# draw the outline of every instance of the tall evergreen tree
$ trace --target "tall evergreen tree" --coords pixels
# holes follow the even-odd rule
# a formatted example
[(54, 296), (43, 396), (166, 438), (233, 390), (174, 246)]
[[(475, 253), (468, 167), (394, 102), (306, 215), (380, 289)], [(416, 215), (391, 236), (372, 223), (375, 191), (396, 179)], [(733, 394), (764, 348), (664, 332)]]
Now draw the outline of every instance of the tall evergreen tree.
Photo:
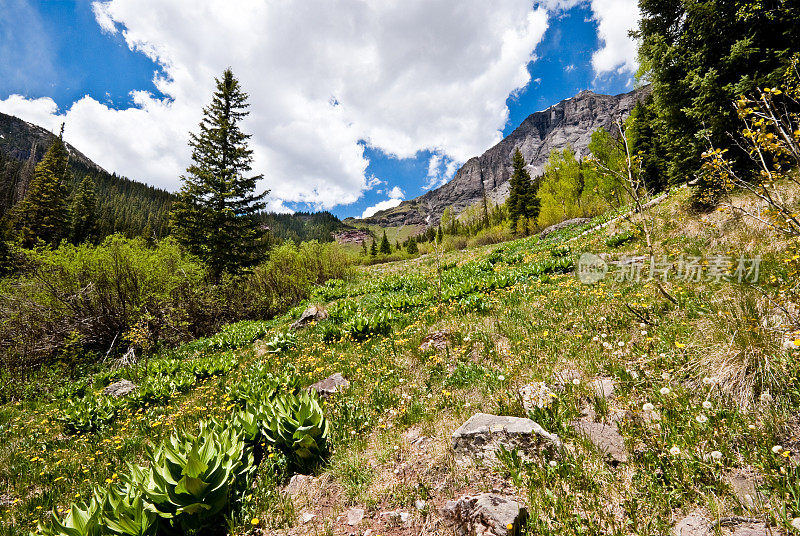
[[(669, 183), (682, 183), (693, 179), (698, 173), (702, 164), (701, 153), (708, 148), (709, 141), (721, 149), (729, 149), (728, 156), (738, 160), (740, 165), (748, 165), (749, 157), (730, 136), (741, 127), (733, 102), (740, 94), (750, 94), (760, 87), (774, 87), (779, 81), (792, 54), (799, 51), (800, 5), (796, 0), (767, 0), (763, 1), (739, 0), (639, 0), (641, 18), (636, 36), (639, 41), (640, 75), (652, 82), (654, 101), (658, 121), (653, 124), (667, 152)], [(717, 188), (712, 183), (699, 188), (697, 199), (704, 197), (704, 190)]]
[(408, 239), (407, 252), (410, 254), (414, 255), (418, 253), (419, 252), (417, 244), (417, 242), (414, 236), (412, 236)]
[(87, 175), (81, 182), (71, 204), (71, 239), (73, 243), (78, 244), (87, 241), (92, 241), (96, 239), (98, 230), (97, 219), (97, 210), (96, 187), (94, 181)]
[(666, 149), (657, 131), (658, 119), (652, 95), (651, 93), (644, 101), (638, 101), (631, 113), (626, 131), (629, 139), (631, 153), (641, 158), (641, 177), (649, 193), (657, 193), (663, 191), (667, 185), (667, 172)]
[(193, 163), (181, 179), (183, 183), (171, 213), (173, 232), (178, 240), (207, 263), (217, 278), (223, 273), (236, 273), (259, 262), (264, 256), (263, 231), (256, 217), (265, 206), (263, 199), (268, 191), (255, 195), (256, 183), (263, 175), (246, 176), (251, 170), (252, 152), (247, 143), (251, 136), (240, 131), (239, 123), (248, 113), (247, 95), (241, 88), (229, 67), (216, 82), (216, 88), (210, 105), (203, 109), (204, 114), (198, 134), (189, 134)]
[(370, 255), (374, 257), (375, 256), (376, 256), (378, 251), (376, 242), (373, 238), (373, 240), (370, 247)]
[(391, 254), (391, 245), (387, 237), (386, 231), (384, 230), (382, 239), (380, 245), (379, 250), (381, 254)]
[(52, 246), (56, 246), (61, 239), (65, 237), (68, 223), (68, 210), (66, 198), (66, 184), (69, 178), (68, 153), (60, 135), (50, 147), (41, 162), (35, 166), (34, 176), (26, 196), (13, 210), (12, 219), (24, 245), (30, 247), (39, 239)]
[(522, 216), (528, 220), (532, 219), (535, 221), (538, 217), (540, 206), (540, 201), (538, 195), (538, 182), (534, 182), (526, 168), (526, 161), (517, 147), (512, 157), (512, 163), (513, 169), (510, 181), (510, 191), (507, 203), (512, 229), (516, 229), (517, 222)]

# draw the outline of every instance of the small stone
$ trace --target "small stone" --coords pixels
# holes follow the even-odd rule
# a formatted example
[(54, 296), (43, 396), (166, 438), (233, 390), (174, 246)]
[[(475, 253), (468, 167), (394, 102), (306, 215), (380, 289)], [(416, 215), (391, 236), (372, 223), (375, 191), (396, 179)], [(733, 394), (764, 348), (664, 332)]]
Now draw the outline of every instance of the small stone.
[(437, 350), (444, 350), (451, 335), (451, 331), (446, 329), (431, 332), (425, 337), (420, 345), (420, 350), (424, 352), (432, 349)]
[(730, 536), (785, 536), (787, 533), (774, 527), (767, 527), (764, 523), (758, 522), (750, 523), (746, 522), (736, 526)]
[(355, 526), (359, 524), (363, 520), (364, 516), (364, 510), (360, 508), (353, 508), (346, 512), (347, 524), (350, 526)]
[(307, 489), (308, 486), (314, 481), (314, 477), (305, 475), (299, 474), (292, 476), (284, 491), (292, 497), (295, 497)]
[(301, 520), (303, 524), (306, 524), (314, 519), (316, 516), (315, 514), (308, 512), (304, 512), (301, 516)]
[(498, 416), (482, 413), (476, 413), (452, 434), (452, 446), (456, 456), (456, 461), (460, 463), (468, 463), (471, 459), (478, 458), (490, 464), (496, 462), (496, 451), (502, 446), (509, 450), (517, 450), (524, 455), (541, 452), (542, 450), (553, 451), (561, 449), (561, 442), (557, 435), (548, 433), (538, 424), (530, 419), (506, 416)]
[(572, 427), (579, 433), (587, 437), (594, 445), (598, 450), (606, 454), (614, 464), (619, 463), (626, 463), (628, 460), (628, 452), (625, 446), (624, 438), (620, 435), (616, 424), (606, 424), (588, 421), (578, 421), (572, 423)]
[(132, 382), (127, 380), (121, 380), (116, 382), (109, 385), (103, 389), (103, 393), (115, 397), (121, 397), (129, 394), (138, 387)]
[(380, 513), (380, 517), (384, 518), (387, 522), (395, 524), (404, 524), (410, 520), (410, 513), (397, 510), (393, 511), (388, 511)]
[(324, 307), (317, 305), (309, 305), (301, 315), (299, 319), (290, 326), (291, 330), (296, 330), (306, 326), (312, 322), (317, 322), (328, 318), (328, 314)]
[(615, 388), (613, 380), (609, 378), (598, 378), (593, 381), (590, 386), (594, 394), (597, 398), (610, 398), (614, 395)]
[(317, 392), (321, 398), (326, 399), (338, 391), (342, 391), (348, 388), (351, 383), (339, 373), (335, 373), (327, 378), (311, 385), (309, 389)]
[(463, 496), (456, 500), (448, 501), (442, 510), (443, 518), (454, 530), (457, 536), (485, 535), (502, 536), (510, 536), (517, 533), (527, 517), (527, 510), (511, 497), (490, 493), (485, 493), (475, 496)]
[(699, 513), (693, 512), (679, 521), (673, 528), (673, 536), (705, 536), (711, 533), (711, 521)]
[(418, 500), (415, 501), (414, 505), (416, 509), (420, 511), (423, 510), (426, 506), (426, 502), (418, 499)]
[(549, 407), (555, 398), (555, 393), (543, 382), (535, 382), (521, 387), (519, 393), (522, 400), (523, 408), (527, 411)]
[(758, 490), (758, 488), (761, 483), (761, 479), (758, 474), (751, 470), (740, 469), (736, 469), (725, 474), (723, 478), (731, 487), (739, 503), (746, 507), (751, 508), (755, 506), (763, 498)]

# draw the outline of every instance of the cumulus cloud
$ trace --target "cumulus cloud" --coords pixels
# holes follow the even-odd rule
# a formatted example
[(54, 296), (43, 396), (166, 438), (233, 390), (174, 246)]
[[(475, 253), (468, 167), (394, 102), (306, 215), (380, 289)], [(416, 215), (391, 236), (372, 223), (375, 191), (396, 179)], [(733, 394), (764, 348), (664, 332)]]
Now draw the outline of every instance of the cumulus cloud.
[[(464, 161), (499, 141), (508, 116), (506, 97), (529, 83), (528, 63), (548, 24), (545, 8), (532, 8), (530, 0), (511, 0), (498, 4), (474, 0), (379, 2), (312, 0), (286, 2), (187, 0), (111, 0), (91, 4), (97, 21), (103, 32), (121, 33), (129, 47), (148, 56), (161, 67), (152, 82), (166, 98), (160, 99), (145, 90), (133, 92), (135, 106), (117, 111), (87, 95), (59, 113), (50, 102), (12, 97), (0, 101), (0, 110), (46, 126), (67, 122), (64, 138), (107, 169), (172, 190), (179, 186), (179, 176), (188, 164), (187, 133), (195, 128), (213, 89), (213, 78), (229, 65), (250, 96), (251, 114), (242, 128), (253, 134), (254, 172), (265, 174), (264, 185), (276, 203), (306, 202), (323, 209), (354, 202), (375, 183), (366, 173), (365, 144), (397, 158), (411, 157), (421, 150), (436, 151), (451, 162)], [(399, 196), (381, 203), (396, 203)]]
[(401, 188), (397, 186), (395, 186), (387, 192), (389, 199), (380, 202), (372, 206), (366, 208), (363, 212), (361, 218), (367, 218), (382, 210), (384, 210), (398, 206), (403, 200), (405, 194)]
[(627, 72), (633, 74), (638, 68), (636, 43), (629, 35), (629, 31), (637, 29), (640, 16), (637, 0), (591, 0), (591, 8), (598, 26), (598, 36), (602, 43), (601, 48), (592, 54), (592, 63), (595, 73), (602, 74), (614, 71), (619, 74)]

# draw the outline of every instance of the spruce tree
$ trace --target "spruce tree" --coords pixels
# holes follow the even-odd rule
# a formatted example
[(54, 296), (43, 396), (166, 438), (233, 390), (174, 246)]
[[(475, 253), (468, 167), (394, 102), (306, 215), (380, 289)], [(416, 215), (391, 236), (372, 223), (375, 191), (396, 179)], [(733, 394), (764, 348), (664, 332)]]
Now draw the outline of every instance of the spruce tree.
[(73, 243), (78, 244), (87, 241), (92, 241), (96, 238), (98, 229), (97, 220), (97, 212), (96, 189), (95, 184), (91, 177), (86, 176), (81, 182), (71, 204), (71, 239)]
[(380, 253), (383, 254), (390, 254), (391, 252), (391, 245), (387, 237), (386, 231), (384, 229), (383, 235), (379, 249)]
[(177, 239), (191, 252), (197, 255), (208, 264), (214, 276), (218, 278), (223, 273), (237, 273), (258, 263), (264, 256), (264, 232), (255, 216), (266, 206), (262, 200), (268, 191), (255, 195), (256, 183), (263, 175), (248, 176), (253, 158), (247, 143), (251, 136), (240, 131), (239, 123), (248, 113), (247, 95), (241, 88), (229, 67), (216, 82), (216, 88), (209, 106), (203, 109), (204, 116), (199, 125), (199, 134), (190, 133), (193, 163), (181, 179), (183, 183), (171, 213), (173, 231)]
[(537, 220), (540, 208), (540, 200), (538, 196), (538, 181), (534, 182), (526, 168), (526, 161), (517, 147), (512, 158), (512, 163), (513, 169), (510, 181), (510, 191), (507, 204), (512, 230), (516, 229), (518, 220), (523, 217), (527, 220)]
[(31, 248), (39, 239), (51, 246), (56, 246), (66, 233), (68, 221), (68, 209), (66, 199), (66, 185), (69, 178), (68, 153), (60, 135), (50, 147), (41, 162), (36, 165), (32, 182), (24, 199), (14, 208), (11, 218), (24, 246)]
[(411, 236), (408, 241), (407, 252), (412, 255), (415, 255), (419, 252), (416, 240), (414, 236)]
[(368, 254), (368, 251), (366, 243), (366, 239), (361, 242), (362, 246), (362, 253), (365, 258)]
[(375, 240), (373, 238), (373, 240), (370, 247), (370, 255), (374, 257), (377, 255), (377, 245)]

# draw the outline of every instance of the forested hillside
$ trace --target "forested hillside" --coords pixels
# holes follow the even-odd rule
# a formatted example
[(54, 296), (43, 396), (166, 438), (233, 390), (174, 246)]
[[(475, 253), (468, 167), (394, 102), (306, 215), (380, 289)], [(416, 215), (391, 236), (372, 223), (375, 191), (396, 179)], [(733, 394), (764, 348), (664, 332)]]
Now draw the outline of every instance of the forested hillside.
[[(70, 172), (67, 187), (69, 199), (73, 197), (80, 182), (88, 176), (94, 181), (97, 199), (98, 235), (103, 237), (118, 232), (129, 237), (139, 236), (162, 237), (167, 234), (168, 216), (173, 196), (166, 191), (107, 172), (68, 144)], [(0, 113), (0, 217), (6, 214), (13, 206), (24, 198), (33, 176), (35, 166), (44, 156), (56, 135), (20, 119)]]

